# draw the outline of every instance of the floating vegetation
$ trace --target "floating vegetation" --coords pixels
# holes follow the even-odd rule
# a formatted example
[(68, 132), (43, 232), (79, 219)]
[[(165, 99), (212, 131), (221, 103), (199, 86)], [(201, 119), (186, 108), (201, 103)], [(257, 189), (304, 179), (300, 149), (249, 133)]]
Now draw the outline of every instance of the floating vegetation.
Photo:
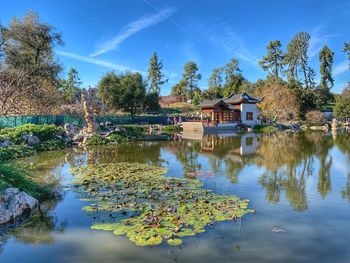
[(136, 163), (113, 163), (107, 164), (90, 165), (73, 169), (75, 177), (75, 185), (82, 196), (82, 200), (89, 200), (90, 205), (84, 206), (83, 210), (90, 214), (99, 222), (91, 226), (91, 229), (111, 231), (116, 235), (125, 235), (138, 246), (159, 245), (166, 239), (169, 245), (182, 245), (181, 237), (192, 236), (204, 232), (207, 225), (217, 221), (234, 220), (254, 210), (247, 209), (248, 200), (241, 200), (235, 196), (218, 195), (208, 190), (202, 188), (202, 183), (196, 180), (164, 177), (165, 168)]

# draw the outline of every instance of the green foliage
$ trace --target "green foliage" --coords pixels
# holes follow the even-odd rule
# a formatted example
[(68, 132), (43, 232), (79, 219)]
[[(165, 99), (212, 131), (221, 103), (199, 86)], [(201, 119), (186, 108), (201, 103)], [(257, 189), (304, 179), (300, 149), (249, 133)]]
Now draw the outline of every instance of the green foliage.
[(63, 140), (57, 139), (51, 139), (49, 140), (43, 141), (37, 145), (34, 146), (34, 148), (38, 151), (46, 151), (53, 150), (64, 149), (66, 146), (65, 142)]
[(158, 62), (158, 57), (156, 52), (154, 52), (150, 60), (150, 67), (148, 71), (149, 91), (149, 93), (152, 93), (157, 94), (158, 97), (160, 93), (160, 89), (163, 84), (167, 82), (167, 80), (163, 80), (164, 76), (161, 71), (163, 67), (163, 65), (162, 61)]
[(283, 61), (284, 57), (282, 54), (281, 48), (281, 44), (279, 40), (274, 40), (269, 43), (267, 47), (267, 55), (262, 58), (263, 59), (259, 61), (259, 65), (263, 68), (264, 71), (268, 71), (270, 75), (271, 73), (275, 79), (279, 79), (279, 73), (281, 70), (283, 66)]
[(277, 131), (278, 129), (274, 126), (268, 125), (270, 126), (260, 125), (255, 125), (254, 128), (254, 132), (259, 133), (272, 133)]
[(147, 95), (146, 93), (144, 109), (147, 112), (158, 112), (160, 111), (159, 96), (157, 93), (148, 93)]
[(33, 175), (31, 173), (27, 168), (21, 167), (17, 165), (9, 163), (0, 163), (0, 190), (2, 190), (10, 187), (14, 187), (31, 195), (40, 200), (44, 199), (50, 196), (50, 191), (48, 186), (43, 186), (36, 183), (32, 180)]
[(343, 51), (347, 53), (348, 54), (349, 66), (349, 71), (350, 69), (350, 42), (346, 42), (345, 44), (344, 42), (344, 46)]
[(60, 85), (60, 91), (62, 94), (64, 102), (72, 104), (77, 102), (80, 101), (81, 90), (79, 88), (82, 82), (81, 81), (79, 77), (78, 72), (75, 68), (70, 68), (69, 72), (68, 73), (68, 78), (67, 80), (63, 79), (61, 79), (59, 83)]
[(334, 52), (333, 52), (326, 46), (324, 46), (320, 52), (319, 55), (320, 66), (321, 80), (321, 85), (322, 89), (326, 90), (330, 90), (333, 86), (334, 84), (334, 80), (332, 76), (332, 69), (334, 56)]
[(193, 98), (192, 104), (194, 104), (192, 105), (196, 107), (200, 104), (201, 100), (201, 94), (198, 92), (196, 92)]
[[(248, 200), (241, 200), (234, 196), (216, 194), (200, 187), (204, 184), (196, 180), (164, 177), (166, 169), (145, 164), (133, 163), (109, 163), (76, 168), (72, 171), (75, 176), (75, 184), (83, 199), (91, 204), (82, 209), (98, 221), (90, 227), (93, 229), (111, 231), (116, 235), (125, 235), (138, 246), (159, 245), (166, 239), (169, 245), (181, 245), (180, 237), (191, 236), (204, 232), (207, 225), (216, 221), (235, 220), (245, 214), (254, 211), (247, 209)], [(126, 218), (120, 221), (119, 214), (123, 214)]]
[(26, 124), (24, 125), (13, 128), (5, 128), (0, 130), (0, 139), (8, 139), (18, 143), (22, 141), (22, 136), (30, 134), (36, 136), (42, 141), (56, 139), (57, 135), (63, 135), (64, 131), (62, 127), (60, 127), (53, 125), (45, 125)]
[(193, 99), (195, 92), (200, 92), (200, 90), (198, 86), (198, 82), (201, 78), (201, 74), (198, 73), (198, 67), (196, 63), (191, 61), (188, 61), (184, 66), (183, 78), (183, 82), (186, 88), (186, 94), (189, 99)]
[(103, 137), (99, 135), (95, 135), (91, 136), (91, 137), (87, 139), (86, 144), (86, 145), (90, 146), (95, 145), (104, 145), (109, 143), (109, 140), (105, 137)]
[(132, 137), (137, 137), (135, 138), (142, 136), (146, 131), (147, 133), (147, 128), (145, 126), (135, 125), (125, 125), (123, 126), (122, 127), (127, 130), (126, 131), (127, 136)]
[(306, 88), (310, 88), (314, 86), (314, 80), (315, 74), (312, 68), (308, 64), (308, 55), (307, 55), (310, 43), (310, 35), (306, 32), (298, 32), (294, 37), (288, 45), (287, 47), (287, 51), (284, 57), (284, 63), (287, 67), (286, 72), (289, 80), (299, 81), (299, 77), (298, 72), (301, 72), (303, 76), (303, 81)]
[(334, 109), (334, 116), (338, 118), (349, 118), (350, 116), (350, 88), (348, 88), (344, 90), (342, 94), (338, 96)]
[(98, 94), (101, 100), (105, 103), (106, 107), (117, 110), (122, 110), (128, 113), (133, 117), (138, 113), (144, 112), (145, 109), (146, 87), (141, 74), (128, 72), (117, 76), (114, 72), (110, 72), (103, 76), (98, 85)]
[(111, 134), (108, 138), (108, 139), (111, 143), (115, 143), (119, 144), (128, 142), (129, 140), (129, 138), (122, 134), (118, 133), (115, 133)]
[(239, 62), (238, 60), (233, 58), (233, 59), (229, 60), (231, 61), (225, 65), (223, 69), (225, 74), (225, 81), (223, 93), (223, 97), (227, 97), (233, 93), (238, 93), (240, 88), (245, 81), (245, 79), (241, 73), (241, 69), (239, 67)]
[(171, 89), (171, 95), (177, 97), (181, 97), (182, 102), (184, 102), (187, 96), (187, 93), (186, 84), (184, 80), (181, 80), (180, 82), (174, 85)]
[(177, 125), (170, 125), (166, 126), (163, 126), (161, 129), (162, 132), (165, 133), (169, 134), (173, 134), (181, 132), (181, 127)]
[(14, 146), (4, 147), (0, 147), (0, 161), (4, 161), (18, 158), (23, 157), (29, 156), (35, 153), (35, 151), (33, 147), (22, 145), (12, 145)]

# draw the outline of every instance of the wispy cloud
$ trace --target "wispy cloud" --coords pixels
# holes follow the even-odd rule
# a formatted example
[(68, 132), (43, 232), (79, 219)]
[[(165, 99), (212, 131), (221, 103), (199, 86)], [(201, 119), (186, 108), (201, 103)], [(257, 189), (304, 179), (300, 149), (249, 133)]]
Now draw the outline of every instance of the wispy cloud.
[(311, 31), (310, 36), (311, 36), (309, 50), (308, 52), (310, 57), (311, 58), (315, 57), (319, 52), (324, 45), (328, 44), (329, 40), (335, 36), (334, 34), (328, 34), (327, 31), (327, 27), (322, 25), (319, 25)]
[(109, 51), (117, 49), (121, 43), (131, 36), (142, 30), (154, 25), (168, 18), (174, 13), (174, 9), (169, 9), (157, 10), (157, 14), (150, 15), (146, 15), (130, 23), (126, 26), (124, 28), (121, 32), (111, 39), (101, 44), (96, 50), (96, 51), (91, 54), (90, 53), (90, 57), (95, 57)]
[(146, 0), (143, 1), (150, 7), (156, 11), (160, 14), (164, 16), (167, 19), (173, 24), (177, 27), (184, 32), (186, 32), (184, 28), (181, 26), (168, 15), (161, 10), (156, 7), (148, 1)]
[(335, 67), (333, 73), (334, 76), (337, 76), (349, 70), (349, 65), (347, 60), (341, 63), (336, 66)]
[(82, 56), (77, 54), (63, 51), (57, 51), (57, 54), (61, 55), (61, 56), (70, 58), (75, 60), (92, 64), (101, 66), (119, 71), (123, 72), (126, 71), (131, 71), (138, 72), (145, 76), (148, 73), (138, 70), (122, 65), (110, 62), (104, 60), (100, 60), (89, 57)]
[(226, 27), (226, 28), (209, 33), (209, 41), (215, 45), (221, 47), (227, 51), (228, 53), (233, 55), (244, 62), (249, 66), (258, 67), (258, 58), (249, 51), (246, 46), (245, 41), (241, 35), (237, 33), (230, 27)]

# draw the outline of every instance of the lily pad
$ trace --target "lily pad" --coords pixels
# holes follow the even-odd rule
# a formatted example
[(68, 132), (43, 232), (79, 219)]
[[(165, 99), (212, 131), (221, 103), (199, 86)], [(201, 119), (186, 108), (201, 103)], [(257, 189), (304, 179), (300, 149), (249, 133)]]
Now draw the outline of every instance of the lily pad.
[(112, 231), (116, 235), (125, 235), (138, 246), (152, 246), (160, 244), (165, 240), (171, 245), (179, 245), (182, 241), (178, 237), (192, 236), (204, 232), (206, 226), (216, 221), (233, 220), (253, 211), (248, 209), (248, 200), (240, 200), (237, 196), (227, 195), (218, 195), (209, 190), (203, 189), (201, 182), (192, 179), (170, 178), (164, 176), (166, 169), (145, 164), (133, 163), (113, 163), (109, 164), (94, 164), (73, 169), (75, 177), (74, 183), (81, 199), (89, 203), (89, 205), (84, 206), (83, 210), (94, 218), (98, 222), (91, 227), (91, 229)]

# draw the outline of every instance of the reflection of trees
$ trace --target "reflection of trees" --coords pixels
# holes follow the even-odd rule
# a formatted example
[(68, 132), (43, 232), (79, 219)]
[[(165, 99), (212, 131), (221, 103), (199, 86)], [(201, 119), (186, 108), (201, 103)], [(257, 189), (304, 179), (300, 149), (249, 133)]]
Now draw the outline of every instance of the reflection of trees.
[(87, 147), (86, 151), (88, 160), (87, 159), (88, 163), (102, 163), (125, 162), (133, 162), (148, 163), (152, 165), (160, 165), (165, 161), (160, 159), (160, 152), (163, 142), (153, 142), (141, 141), (139, 142), (131, 143), (116, 145), (110, 145), (94, 147)]
[(0, 253), (2, 252), (1, 245), (4, 245), (8, 239), (13, 238), (18, 242), (26, 244), (53, 244), (55, 241), (55, 234), (60, 233), (64, 231), (66, 225), (65, 221), (60, 222), (57, 218), (52, 212), (57, 205), (57, 203), (61, 201), (61, 197), (58, 197), (45, 202), (40, 205), (40, 209), (27, 220), (23, 217), (18, 219), (11, 225), (0, 226)]
[(198, 162), (198, 157), (201, 146), (200, 141), (188, 141), (184, 140), (176, 144), (177, 148), (177, 150), (175, 154), (177, 158), (183, 165), (185, 174), (189, 172), (194, 172), (201, 169), (201, 165)]
[(347, 182), (345, 187), (343, 188), (341, 194), (342, 192), (342, 196), (345, 200), (346, 198), (350, 203), (350, 172), (347, 176)]
[(257, 152), (260, 157), (253, 160), (257, 165), (264, 166), (267, 170), (259, 179), (259, 183), (267, 192), (266, 197), (269, 202), (278, 203), (280, 199), (281, 191), (284, 190), (286, 197), (295, 211), (303, 211), (307, 209), (306, 186), (305, 178), (312, 175), (314, 156), (319, 158), (320, 164), (318, 190), (322, 196), (326, 196), (330, 192), (331, 186), (330, 173), (330, 169), (332, 162), (332, 158), (327, 158), (329, 150), (333, 144), (332, 138), (321, 133), (299, 133), (295, 134), (277, 133), (271, 136), (265, 136), (261, 139), (261, 143)]

